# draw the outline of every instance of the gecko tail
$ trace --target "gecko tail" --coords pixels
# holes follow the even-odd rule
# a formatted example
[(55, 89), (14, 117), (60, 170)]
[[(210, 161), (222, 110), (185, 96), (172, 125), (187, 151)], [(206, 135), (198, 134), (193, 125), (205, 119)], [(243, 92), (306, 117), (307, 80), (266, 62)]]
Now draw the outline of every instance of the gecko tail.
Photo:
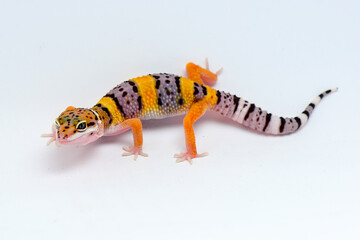
[(307, 122), (314, 109), (325, 96), (338, 90), (338, 88), (334, 88), (323, 92), (313, 99), (307, 106), (304, 111), (297, 116), (293, 117), (283, 117), (277, 116), (266, 111), (243, 99), (231, 94), (220, 91), (217, 91), (217, 103), (213, 106), (212, 110), (239, 123), (244, 126), (262, 134), (275, 135), (284, 135), (293, 133), (303, 127)]

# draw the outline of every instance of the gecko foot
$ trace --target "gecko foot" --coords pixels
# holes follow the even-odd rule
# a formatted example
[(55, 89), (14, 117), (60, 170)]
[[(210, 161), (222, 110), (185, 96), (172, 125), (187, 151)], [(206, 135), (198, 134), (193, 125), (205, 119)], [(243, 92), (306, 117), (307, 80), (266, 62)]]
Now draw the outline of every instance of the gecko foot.
[(49, 138), (50, 138), (46, 144), (48, 146), (53, 142), (55, 142), (56, 146), (58, 146), (59, 148), (60, 144), (56, 141), (56, 138), (53, 133), (49, 133), (51, 134), (42, 134), (39, 136), (46, 138), (44, 137)]
[(186, 152), (185, 153), (175, 154), (174, 157), (177, 158), (176, 161), (177, 163), (185, 161), (187, 161), (191, 164), (192, 164), (192, 160), (193, 158), (197, 158), (204, 157), (208, 155), (208, 153), (206, 152), (200, 154), (196, 154), (196, 155), (192, 157), (190, 153)]
[[(209, 63), (208, 58), (205, 58), (205, 66), (206, 70), (211, 71), (209, 65)], [(220, 69), (215, 72), (215, 75), (219, 76), (223, 70), (223, 67), (220, 68)]]
[(134, 160), (136, 160), (138, 156), (139, 155), (144, 157), (148, 157), (148, 154), (147, 154), (143, 152), (142, 153), (142, 149), (141, 147), (129, 146), (124, 146), (123, 149), (125, 152), (121, 155), (124, 156), (132, 156), (132, 155), (134, 156)]

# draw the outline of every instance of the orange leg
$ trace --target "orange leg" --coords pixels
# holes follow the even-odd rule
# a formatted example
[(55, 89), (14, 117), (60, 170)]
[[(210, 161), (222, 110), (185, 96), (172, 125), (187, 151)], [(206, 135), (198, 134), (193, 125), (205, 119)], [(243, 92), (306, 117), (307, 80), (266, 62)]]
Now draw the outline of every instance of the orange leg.
[(187, 74), (190, 79), (200, 84), (204, 84), (204, 82), (208, 85), (213, 85), (216, 83), (218, 75), (221, 71), (221, 69), (217, 72), (215, 73), (211, 72), (208, 68), (208, 63), (206, 60), (207, 69), (205, 69), (191, 62), (186, 65)]
[(128, 119), (121, 123), (121, 126), (125, 129), (131, 128), (133, 133), (134, 145), (135, 146), (123, 147), (123, 151), (127, 151), (121, 155), (125, 156), (129, 156), (134, 155), (134, 160), (136, 160), (138, 155), (140, 155), (145, 157), (149, 156), (147, 154), (142, 152), (143, 137), (142, 132), (142, 124), (139, 118), (134, 118), (132, 119)]
[(185, 137), (187, 152), (178, 154), (175, 154), (174, 157), (177, 158), (176, 162), (189, 161), (190, 165), (192, 163), (192, 159), (195, 158), (202, 157), (207, 155), (207, 153), (198, 154), (196, 149), (195, 136), (194, 132), (193, 125), (197, 119), (199, 119), (206, 111), (208, 107), (208, 103), (203, 100), (200, 101), (195, 103), (190, 107), (189, 111), (185, 117), (183, 122), (184, 126), (185, 133)]

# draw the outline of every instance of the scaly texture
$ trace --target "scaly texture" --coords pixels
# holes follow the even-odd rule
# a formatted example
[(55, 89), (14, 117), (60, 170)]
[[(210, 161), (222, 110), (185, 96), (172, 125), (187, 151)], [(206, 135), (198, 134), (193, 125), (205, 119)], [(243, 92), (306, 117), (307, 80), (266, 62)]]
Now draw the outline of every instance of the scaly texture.
[(191, 162), (193, 158), (205, 156), (207, 153), (197, 154), (193, 125), (208, 109), (212, 110), (239, 123), (244, 126), (263, 134), (282, 135), (293, 133), (305, 125), (315, 107), (323, 97), (337, 89), (327, 90), (316, 97), (306, 108), (302, 113), (295, 117), (290, 118), (276, 116), (235, 95), (216, 90), (206, 85), (215, 83), (218, 75), (191, 62), (186, 67), (188, 78), (166, 73), (152, 74), (131, 79), (120, 84), (107, 93), (93, 108), (89, 109), (69, 107), (57, 118), (54, 127), (53, 134), (43, 135), (52, 138), (49, 142), (54, 141), (61, 144), (86, 144), (93, 141), (102, 136), (116, 135), (131, 129), (134, 137), (134, 145), (123, 149), (127, 152), (123, 155), (134, 155), (135, 159), (138, 155), (147, 156), (142, 150), (143, 141), (141, 120), (163, 118), (181, 114), (186, 114), (184, 121), (185, 138), (187, 152), (175, 155), (177, 162), (186, 161)]

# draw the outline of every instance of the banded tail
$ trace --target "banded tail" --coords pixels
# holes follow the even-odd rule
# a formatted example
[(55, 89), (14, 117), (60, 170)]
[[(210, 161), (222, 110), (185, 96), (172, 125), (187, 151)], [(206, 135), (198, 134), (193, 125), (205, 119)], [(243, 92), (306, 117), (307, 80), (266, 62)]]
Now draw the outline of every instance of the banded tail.
[(243, 99), (231, 94), (220, 91), (217, 91), (217, 102), (211, 109), (239, 123), (244, 126), (261, 133), (273, 135), (284, 135), (292, 133), (296, 131), (305, 125), (314, 109), (323, 98), (324, 97), (329, 94), (337, 91), (337, 87), (326, 91), (320, 94), (312, 101), (310, 103), (300, 115), (290, 118), (280, 117), (267, 112)]

